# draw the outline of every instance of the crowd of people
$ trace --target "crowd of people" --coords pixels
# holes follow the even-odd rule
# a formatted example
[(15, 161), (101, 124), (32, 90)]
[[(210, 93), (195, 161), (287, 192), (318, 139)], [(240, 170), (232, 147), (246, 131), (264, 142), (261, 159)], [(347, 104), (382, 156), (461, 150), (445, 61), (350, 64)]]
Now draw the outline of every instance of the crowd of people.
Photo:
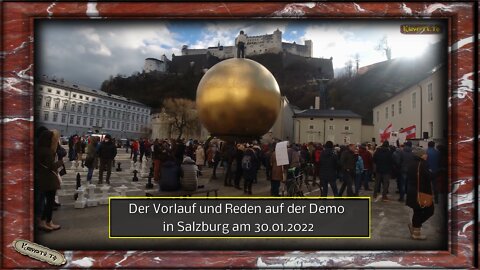
[[(440, 146), (436, 150), (434, 141), (429, 142), (427, 151), (419, 147), (415, 147), (408, 141), (401, 145), (393, 146), (386, 141), (379, 146), (368, 144), (335, 145), (330, 141), (325, 143), (289, 144), (287, 151), (289, 164), (281, 166), (277, 165), (276, 143), (262, 144), (255, 141), (251, 143), (242, 143), (226, 142), (216, 139), (210, 139), (204, 142), (193, 140), (174, 139), (156, 140), (141, 138), (127, 141), (124, 146), (126, 153), (130, 152), (130, 159), (134, 162), (151, 161), (153, 169), (153, 178), (161, 191), (188, 190), (196, 190), (199, 186), (199, 180), (205, 167), (212, 168), (211, 180), (218, 180), (217, 168), (223, 167), (222, 181), (224, 186), (238, 189), (249, 195), (253, 193), (254, 184), (258, 181), (259, 172), (262, 167), (265, 172), (266, 180), (270, 182), (270, 192), (272, 196), (280, 196), (281, 183), (286, 181), (289, 176), (287, 170), (294, 168), (301, 172), (304, 180), (319, 187), (321, 196), (328, 196), (330, 189), (333, 196), (359, 196), (362, 188), (364, 196), (370, 192), (375, 200), (389, 201), (389, 186), (392, 179), (396, 179), (396, 191), (398, 195), (398, 201), (405, 202), (414, 212), (410, 229), (412, 238), (423, 239), (420, 230), (423, 223), (434, 214), (434, 204), (426, 206), (418, 204), (418, 192), (431, 194), (434, 202), (438, 203), (439, 193), (445, 190), (445, 174), (447, 159), (444, 147)], [(36, 170), (37, 218), (40, 229), (51, 231), (61, 228), (52, 222), (52, 211), (58, 205), (55, 201), (56, 190), (60, 187), (58, 171), (63, 166), (63, 158), (67, 156), (70, 161), (77, 161), (88, 168), (87, 181), (91, 184), (94, 169), (99, 169), (98, 184), (102, 184), (104, 172), (106, 172), (105, 184), (110, 184), (111, 171), (117, 152), (117, 145), (111, 135), (83, 137), (74, 135), (69, 138), (68, 154), (59, 143), (59, 132), (42, 128), (37, 133)]]

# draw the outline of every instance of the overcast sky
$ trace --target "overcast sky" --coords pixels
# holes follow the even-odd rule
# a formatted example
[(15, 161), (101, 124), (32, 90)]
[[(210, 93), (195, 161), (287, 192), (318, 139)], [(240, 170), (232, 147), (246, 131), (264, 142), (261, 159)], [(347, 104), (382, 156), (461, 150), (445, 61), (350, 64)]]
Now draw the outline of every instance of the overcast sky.
[(333, 58), (334, 69), (344, 67), (346, 62), (358, 53), (360, 60), (360, 67), (386, 60), (385, 53), (374, 49), (383, 37), (387, 37), (389, 45), (392, 49), (392, 57), (417, 57), (423, 53), (431, 53), (423, 51), (427, 46), (440, 40), (443, 35), (406, 35), (400, 33), (400, 24), (417, 23), (420, 21), (358, 21), (346, 20), (342, 21), (306, 20), (252, 20), (224, 21), (205, 20), (133, 21), (127, 20), (117, 21), (95, 20), (82, 21), (58, 20), (46, 20), (38, 22), (36, 29), (36, 48), (37, 73), (60, 78), (79, 84), (99, 89), (102, 82), (112, 76), (119, 74), (126, 75), (142, 71), (144, 59), (149, 57), (160, 58), (164, 53), (170, 60), (173, 53), (180, 56), (182, 45), (187, 45), (191, 48), (204, 48), (221, 44), (226, 46), (233, 45), (236, 36), (241, 29), (248, 35), (272, 34), (277, 28), (283, 32), (283, 41), (304, 44), (304, 40), (313, 40), (313, 57)]

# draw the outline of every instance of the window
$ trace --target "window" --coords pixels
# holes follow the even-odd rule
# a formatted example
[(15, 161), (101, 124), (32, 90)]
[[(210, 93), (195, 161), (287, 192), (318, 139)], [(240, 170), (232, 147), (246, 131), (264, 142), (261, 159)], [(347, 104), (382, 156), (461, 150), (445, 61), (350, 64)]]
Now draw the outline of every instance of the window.
[(84, 109), (84, 114), (87, 114), (88, 113), (88, 109), (89, 105), (85, 104)]
[(54, 109), (58, 109), (57, 110), (59, 109), (59, 105), (60, 101), (61, 100), (57, 99), (54, 101)]
[(431, 83), (429, 84), (428, 84), (427, 88), (428, 102), (433, 101), (433, 94), (432, 83)]
[(50, 106), (51, 98), (49, 97), (46, 98), (45, 107), (50, 108)]
[(71, 106), (71, 111), (74, 112), (75, 110), (75, 103), (72, 103)]
[(381, 112), (377, 111), (376, 114), (377, 123), (378, 123), (380, 119), (379, 118), (379, 113)]
[(107, 120), (107, 128), (110, 128), (111, 121), (109, 120)]
[(126, 129), (128, 132), (129, 128), (129, 123), (126, 123)]
[(66, 114), (62, 114), (61, 123), (65, 123), (66, 121), (67, 114), (66, 116)]
[(91, 112), (92, 117), (95, 113), (95, 106), (92, 106), (90, 112), (91, 110)]
[(394, 111), (395, 113), (394, 105), (393, 103), (391, 106), (391, 116), (394, 117)]
[(101, 108), (99, 106), (97, 109), (97, 116), (100, 116), (101, 112)]
[(138, 131), (139, 131), (139, 127), (137, 123), (135, 126), (135, 130)]
[(80, 125), (81, 120), (81, 116), (77, 116), (76, 124), (79, 125)]
[(87, 117), (83, 117), (83, 126), (86, 126), (87, 124)]
[(117, 122), (116, 128), (119, 129), (120, 126), (120, 122)]
[(40, 94), (37, 98), (36, 103), (37, 108), (39, 106), (41, 106), (42, 102), (42, 97)]
[(415, 109), (416, 107), (416, 92), (412, 93), (412, 109)]
[(62, 110), (65, 111), (67, 110), (68, 101), (64, 101)]
[(74, 115), (70, 115), (69, 123), (72, 124), (73, 124), (74, 120)]
[(310, 124), (309, 129), (313, 130), (314, 129), (314, 125), (311, 125)]
[(96, 126), (98, 127), (100, 123), (99, 121), (101, 120), (97, 119), (96, 120)]
[(94, 118), (90, 118), (89, 121), (89, 125), (92, 126), (93, 126), (93, 124)]
[(58, 89), (56, 92), (57, 95), (60, 95), (61, 93)]
[(106, 109), (103, 109), (103, 117), (106, 117)]
[(344, 130), (346, 131), (350, 131), (350, 126), (344, 126)]
[(83, 99), (83, 96), (81, 95), (78, 97), (81, 99)]
[(434, 129), (433, 131), (434, 126), (433, 125), (433, 121), (431, 122), (429, 122), (429, 136), (432, 137), (433, 137)]
[(385, 110), (385, 118), (388, 119), (388, 107), (386, 107)]
[(398, 114), (401, 114), (402, 112), (402, 102), (400, 99), (398, 102)]
[(329, 130), (330, 131), (334, 131), (334, 126), (333, 125), (329, 125), (328, 131)]
[(110, 118), (112, 115), (112, 111), (110, 110), (108, 110), (108, 117)]
[(105, 127), (105, 119), (102, 119), (102, 127)]
[(112, 129), (115, 129), (115, 121), (112, 121)]
[(47, 91), (50, 93), (52, 92), (52, 89), (50, 88), (49, 87)]
[(68, 92), (64, 92), (64, 95), (67, 96), (69, 95)]
[(122, 130), (125, 128), (125, 123), (123, 121), (121, 126)]
[(48, 111), (44, 111), (44, 121), (49, 121), (49, 112)]
[(76, 98), (76, 94), (71, 95), (74, 97), (72, 98)]
[(86, 97), (86, 100), (89, 101), (89, 97)]
[(79, 104), (77, 112), (80, 113), (82, 112), (82, 106), (83, 105)]

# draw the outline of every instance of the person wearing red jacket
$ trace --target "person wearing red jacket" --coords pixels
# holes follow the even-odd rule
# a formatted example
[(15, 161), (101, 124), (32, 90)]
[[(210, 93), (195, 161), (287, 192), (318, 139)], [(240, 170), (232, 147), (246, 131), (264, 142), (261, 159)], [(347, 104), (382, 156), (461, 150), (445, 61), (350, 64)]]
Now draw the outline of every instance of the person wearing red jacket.
[(133, 158), (134, 163), (138, 162), (137, 161), (137, 159), (139, 151), (139, 144), (137, 140), (133, 140), (132, 146)]
[[(314, 185), (316, 184), (316, 180), (318, 176), (320, 182), (320, 157), (323, 149), (321, 145), (319, 144), (320, 145), (316, 145), (315, 149), (313, 152), (314, 171), (313, 184)], [(321, 183), (317, 184), (320, 185), (320, 184)]]
[(364, 164), (364, 168), (360, 184), (364, 183), (363, 184), (364, 188), (366, 191), (370, 190), (369, 185), (369, 181), (371, 181), (372, 173), (373, 169), (372, 154), (367, 150), (365, 145), (361, 145), (359, 148), (359, 155), (362, 159)]

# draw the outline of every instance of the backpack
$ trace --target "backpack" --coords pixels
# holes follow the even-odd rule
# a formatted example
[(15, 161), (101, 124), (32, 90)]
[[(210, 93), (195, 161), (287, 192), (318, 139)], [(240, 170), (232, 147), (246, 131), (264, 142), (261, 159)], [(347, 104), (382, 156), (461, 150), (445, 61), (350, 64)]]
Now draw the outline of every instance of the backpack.
[(250, 155), (244, 155), (242, 159), (241, 165), (243, 170), (250, 170), (252, 168), (252, 164), (251, 157)]

